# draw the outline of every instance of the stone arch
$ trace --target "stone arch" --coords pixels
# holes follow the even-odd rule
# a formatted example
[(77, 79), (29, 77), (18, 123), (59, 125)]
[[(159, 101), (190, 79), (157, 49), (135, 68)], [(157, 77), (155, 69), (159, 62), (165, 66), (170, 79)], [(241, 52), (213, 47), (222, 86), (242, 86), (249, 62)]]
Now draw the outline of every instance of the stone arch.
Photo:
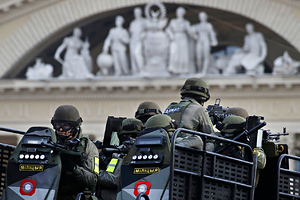
[[(21, 27), (5, 41), (0, 46), (0, 76), (2, 76), (21, 58), (25, 55), (27, 51), (34, 49), (36, 45), (44, 41), (48, 37), (63, 28), (82, 19), (99, 13), (124, 7), (146, 4), (147, 0), (112, 1), (102, 0), (89, 0), (89, 5), (81, 0), (66, 0), (31, 14), (28, 22)], [(239, 14), (254, 20), (269, 28), (285, 39), (300, 52), (300, 35), (298, 34), (300, 30), (300, 15), (298, 14), (300, 10), (300, 2), (292, 3), (288, 0), (267, 0), (263, 1), (259, 0), (246, 1), (234, 0), (184, 0), (165, 0), (164, 3), (169, 3), (188, 4), (215, 8)]]

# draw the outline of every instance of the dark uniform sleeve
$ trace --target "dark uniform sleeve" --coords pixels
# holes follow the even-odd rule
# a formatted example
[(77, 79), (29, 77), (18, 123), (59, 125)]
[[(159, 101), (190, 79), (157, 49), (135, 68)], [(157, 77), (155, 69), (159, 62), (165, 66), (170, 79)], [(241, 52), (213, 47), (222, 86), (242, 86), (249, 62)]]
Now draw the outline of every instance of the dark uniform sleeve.
[(86, 190), (94, 192), (96, 188), (97, 181), (99, 172), (99, 164), (98, 151), (95, 145), (88, 138), (88, 140), (85, 152), (82, 158), (81, 159), (81, 165), (83, 166), (77, 166), (75, 170), (72, 173), (75, 178), (77, 186), (81, 188), (82, 190)]
[(117, 191), (119, 184), (120, 179), (121, 167), (123, 159), (113, 155), (113, 157), (108, 165), (106, 170), (100, 170), (99, 176), (98, 179), (98, 185), (99, 183), (96, 193), (96, 197), (97, 197), (104, 200), (115, 200), (117, 195)]
[(100, 186), (103, 186), (107, 188), (117, 188), (119, 184), (121, 168), (122, 163), (123, 159), (119, 158), (118, 158), (114, 156), (108, 165), (106, 170), (100, 170), (99, 176), (98, 179)]

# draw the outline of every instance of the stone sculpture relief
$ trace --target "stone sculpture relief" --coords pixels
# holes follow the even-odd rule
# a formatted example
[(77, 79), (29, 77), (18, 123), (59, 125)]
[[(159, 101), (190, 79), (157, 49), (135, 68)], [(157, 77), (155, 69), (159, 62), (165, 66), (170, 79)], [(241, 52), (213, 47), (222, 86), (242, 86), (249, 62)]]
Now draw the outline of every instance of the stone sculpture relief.
[[(103, 49), (96, 59), (96, 63), (100, 69), (95, 78), (101, 78), (119, 76), (126, 77), (154, 77), (187, 76), (194, 73), (198, 76), (215, 75), (234, 75), (238, 73), (237, 69), (242, 68), (245, 70), (247, 75), (262, 75), (264, 72), (263, 62), (267, 55), (267, 48), (263, 35), (259, 32), (255, 32), (253, 24), (247, 24), (246, 29), (247, 33), (244, 39), (244, 44), (242, 48), (237, 50), (232, 56), (228, 55), (220, 56), (216, 58), (211, 55), (211, 47), (218, 45), (217, 35), (212, 23), (208, 22), (208, 15), (204, 12), (199, 12), (198, 17), (200, 22), (192, 25), (185, 17), (187, 11), (182, 7), (178, 7), (176, 11), (176, 17), (169, 20), (166, 16), (166, 8), (162, 3), (156, 2), (152, 2), (145, 5), (144, 14), (141, 7), (134, 8), (133, 12), (134, 18), (130, 23), (127, 31), (123, 26), (125, 19), (121, 15), (115, 17), (115, 27), (111, 28), (104, 42)], [(64, 79), (81, 79), (94, 78), (93, 71), (93, 60), (90, 54), (88, 38), (86, 38), (84, 42), (81, 38), (82, 34), (81, 29), (77, 27), (73, 31), (72, 35), (64, 39), (62, 44), (57, 49), (54, 57), (62, 66), (62, 74), (57, 78)], [(282, 69), (287, 67), (287, 64), (281, 64), (277, 61), (273, 74), (283, 74)], [(288, 66), (291, 66), (298, 67), (298, 61)], [(288, 56), (283, 56), (282, 60), (288, 60)], [(295, 73), (291, 68), (289, 74)], [(61, 58), (64, 51), (65, 51), (63, 58)]]
[[(81, 37), (82, 33), (81, 29), (76, 27), (73, 31), (73, 35), (64, 39), (63, 42), (58, 48), (55, 53), (54, 57), (58, 62), (62, 64), (62, 74), (58, 77), (61, 79), (82, 79), (91, 78), (94, 76), (93, 75), (90, 70), (91, 70), (91, 61), (89, 53), (87, 53), (89, 46), (88, 41), (83, 42), (80, 37)], [(66, 51), (63, 59), (60, 57), (62, 53), (65, 49)]]
[(298, 73), (298, 70), (300, 66), (300, 61), (296, 61), (292, 59), (287, 51), (284, 51), (283, 55), (279, 57), (274, 60), (274, 66), (272, 74), (275, 75), (293, 75)]
[(53, 76), (53, 66), (49, 64), (45, 64), (42, 60), (41, 58), (36, 58), (36, 62), (33, 67), (28, 67), (27, 71), (25, 75), (28, 80), (44, 80), (51, 79)]

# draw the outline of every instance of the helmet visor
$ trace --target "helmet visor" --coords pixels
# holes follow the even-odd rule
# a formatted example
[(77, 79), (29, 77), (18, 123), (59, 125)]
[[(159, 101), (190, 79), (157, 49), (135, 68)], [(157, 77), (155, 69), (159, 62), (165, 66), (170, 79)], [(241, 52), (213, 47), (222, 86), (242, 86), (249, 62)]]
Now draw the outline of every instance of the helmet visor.
[(72, 129), (73, 128), (73, 124), (64, 122), (54, 122), (53, 128), (56, 130), (61, 130), (66, 132)]

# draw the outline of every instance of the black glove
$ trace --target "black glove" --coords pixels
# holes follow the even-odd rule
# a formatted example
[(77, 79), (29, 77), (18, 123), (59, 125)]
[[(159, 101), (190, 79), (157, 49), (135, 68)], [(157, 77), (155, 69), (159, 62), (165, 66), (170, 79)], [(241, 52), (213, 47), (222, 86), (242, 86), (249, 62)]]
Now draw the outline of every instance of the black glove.
[(70, 157), (70, 156), (65, 154), (61, 154), (60, 157), (61, 157), (62, 167), (62, 171), (70, 171), (70, 172), (74, 171), (77, 165), (76, 164)]

